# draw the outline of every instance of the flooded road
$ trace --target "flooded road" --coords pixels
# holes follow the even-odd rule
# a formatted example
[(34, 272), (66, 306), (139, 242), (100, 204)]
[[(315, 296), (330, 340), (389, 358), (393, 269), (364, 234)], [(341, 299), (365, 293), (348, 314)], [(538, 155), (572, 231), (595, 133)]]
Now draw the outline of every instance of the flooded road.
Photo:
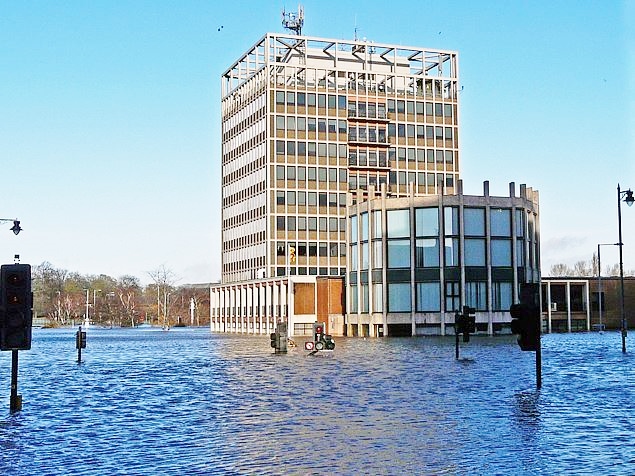
[[(208, 329), (170, 330), (90, 329), (82, 365), (76, 363), (75, 330), (34, 330), (32, 350), (20, 352), (19, 392), (23, 399), (23, 411), (9, 414), (11, 352), (0, 353), (0, 475), (69, 475), (342, 474), (347, 475), (454, 474), (635, 474), (635, 353), (622, 354), (619, 333), (559, 334), (543, 336), (543, 382), (540, 391), (535, 387), (534, 353), (520, 351), (513, 337), (473, 337), (468, 344), (461, 343), (461, 360), (454, 359), (454, 337), (337, 339), (333, 355), (308, 357), (299, 347), (285, 355), (273, 355), (268, 336), (211, 334)], [(630, 334), (627, 343), (630, 350), (635, 344)]]

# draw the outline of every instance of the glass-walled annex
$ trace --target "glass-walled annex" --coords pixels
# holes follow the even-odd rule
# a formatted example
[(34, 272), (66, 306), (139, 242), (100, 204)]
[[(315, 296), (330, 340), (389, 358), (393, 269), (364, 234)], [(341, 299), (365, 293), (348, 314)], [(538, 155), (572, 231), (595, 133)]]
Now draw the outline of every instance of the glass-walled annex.
[(492, 334), (500, 331), (509, 324), (509, 306), (518, 300), (519, 283), (540, 282), (538, 193), (521, 184), (519, 197), (515, 195), (515, 185), (511, 183), (509, 197), (494, 197), (489, 195), (489, 183), (485, 182), (483, 196), (464, 196), (460, 180), (457, 195), (412, 196), (407, 198), (391, 198), (383, 187), (381, 196), (352, 204), (349, 208), (349, 258), (347, 278), (347, 334), (367, 336), (445, 334), (454, 323), (454, 314), (465, 306), (475, 307), (478, 331)]

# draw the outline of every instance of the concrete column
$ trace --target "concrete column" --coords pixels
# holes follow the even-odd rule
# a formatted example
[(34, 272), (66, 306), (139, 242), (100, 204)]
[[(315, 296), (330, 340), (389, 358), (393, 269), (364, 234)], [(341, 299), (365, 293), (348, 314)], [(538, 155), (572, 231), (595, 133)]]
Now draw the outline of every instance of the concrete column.
[(551, 282), (547, 280), (547, 288), (546, 286), (547, 294), (547, 303), (548, 303), (547, 307), (548, 329), (548, 333), (552, 333), (552, 320), (551, 299)]
[(247, 326), (247, 333), (255, 333), (255, 320), (253, 316), (253, 285), (249, 284), (246, 289), (246, 299), (245, 306), (246, 304)]
[(566, 291), (567, 313), (567, 331), (570, 332), (572, 331), (572, 322), (571, 301), (570, 296), (571, 290), (570, 281), (566, 281)]
[(587, 331), (591, 331), (591, 307), (590, 298), (589, 281), (585, 279), (584, 283), (585, 293), (585, 302), (586, 312), (587, 320), (586, 318), (587, 327)]

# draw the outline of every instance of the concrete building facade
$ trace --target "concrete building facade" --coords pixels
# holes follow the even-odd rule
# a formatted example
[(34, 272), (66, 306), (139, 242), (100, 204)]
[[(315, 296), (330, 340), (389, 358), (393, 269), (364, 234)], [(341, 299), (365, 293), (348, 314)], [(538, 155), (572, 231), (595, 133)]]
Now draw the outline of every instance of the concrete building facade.
[(349, 208), (350, 221), (347, 284), (347, 334), (367, 336), (445, 334), (448, 326), (454, 327), (454, 314), (465, 306), (475, 307), (477, 331), (491, 334), (502, 331), (510, 323), (509, 307), (519, 299), (520, 283), (540, 283), (539, 213), (538, 192), (521, 185), (519, 196), (515, 192), (515, 185), (511, 182), (509, 197), (490, 197), (488, 181), (484, 183), (484, 196), (464, 196), (460, 180), (455, 195), (390, 197), (384, 186), (380, 195), (353, 203)]
[(287, 276), (340, 276), (346, 273), (346, 251), (347, 193), (386, 185), (388, 192), (396, 196), (436, 194), (440, 188), (447, 194), (454, 193), (459, 174), (459, 124), (458, 57), (457, 52), (377, 43), (359, 40), (346, 41), (287, 34), (268, 33), (258, 41), (221, 76), (222, 146), (222, 283)]

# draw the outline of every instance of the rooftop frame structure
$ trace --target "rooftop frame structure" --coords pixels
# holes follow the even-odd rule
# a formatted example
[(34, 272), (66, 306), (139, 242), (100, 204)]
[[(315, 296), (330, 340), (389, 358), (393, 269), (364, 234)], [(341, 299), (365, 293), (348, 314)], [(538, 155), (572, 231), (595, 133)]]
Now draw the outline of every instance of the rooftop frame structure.
[(454, 90), (446, 92), (451, 97), (455, 97), (458, 78), (458, 69), (457, 52), (448, 50), (428, 49), (380, 43), (364, 40), (338, 40), (288, 34), (267, 33), (256, 43), (222, 75), (222, 98), (232, 94), (243, 84), (267, 66), (291, 64), (301, 65), (307, 63), (307, 59), (322, 60), (332, 68), (346, 69), (346, 64), (350, 64), (352, 69), (359, 69), (352, 64), (362, 62), (366, 71), (376, 69), (380, 72), (394, 72), (406, 69), (407, 74), (415, 78), (425, 78), (446, 80), (448, 88), (454, 86)]

